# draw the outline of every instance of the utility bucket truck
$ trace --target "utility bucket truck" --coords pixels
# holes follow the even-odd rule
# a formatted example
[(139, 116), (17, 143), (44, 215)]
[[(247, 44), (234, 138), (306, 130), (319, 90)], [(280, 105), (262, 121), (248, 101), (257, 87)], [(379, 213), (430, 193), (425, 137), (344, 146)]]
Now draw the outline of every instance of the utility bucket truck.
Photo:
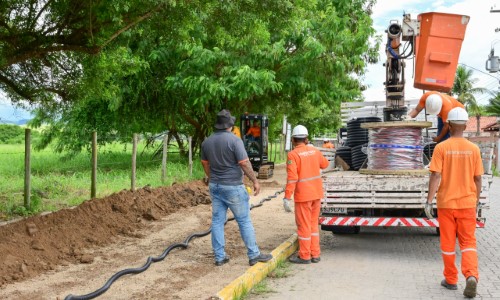
[[(437, 220), (425, 218), (424, 209), (428, 191), (429, 172), (426, 167), (430, 161), (435, 144), (429, 142), (429, 133), (435, 129), (436, 117), (423, 114), (415, 121), (404, 120), (408, 109), (415, 108), (419, 99), (405, 100), (404, 93), (405, 80), (404, 71), (406, 58), (415, 57), (415, 87), (449, 93), (453, 84), (459, 54), (469, 16), (438, 13), (422, 13), (415, 19), (411, 19), (410, 15), (405, 15), (402, 24), (392, 20), (387, 30), (386, 61), (385, 101), (378, 101), (343, 103), (342, 108), (342, 117), (347, 129), (347, 137), (343, 142), (343, 146), (336, 149), (336, 161), (348, 170), (324, 172), (322, 177), (325, 192), (319, 222), (322, 229), (339, 233), (356, 233), (364, 226), (436, 227), (439, 233), (439, 224)], [(483, 175), (480, 203), (476, 223), (479, 228), (484, 227), (485, 221), (482, 211), (488, 207), (488, 191), (492, 181), (491, 168), (485, 168), (486, 175)], [(482, 148), (482, 160), (488, 166), (487, 160), (492, 158), (492, 147), (488, 145)], [(407, 43), (402, 47), (402, 41)]]

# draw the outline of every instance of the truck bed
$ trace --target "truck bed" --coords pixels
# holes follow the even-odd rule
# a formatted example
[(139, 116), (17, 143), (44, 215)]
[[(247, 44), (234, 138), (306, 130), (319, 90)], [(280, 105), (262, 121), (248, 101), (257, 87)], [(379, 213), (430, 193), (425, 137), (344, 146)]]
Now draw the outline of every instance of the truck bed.
[[(428, 226), (438, 227), (436, 219), (432, 221), (425, 218), (408, 218), (410, 225), (405, 218), (398, 219), (401, 215), (391, 215), (390, 211), (407, 210), (422, 211), (427, 198), (429, 175), (384, 175), (362, 174), (356, 171), (331, 171), (323, 174), (323, 184), (325, 192), (325, 197), (322, 201), (321, 216), (320, 223), (324, 225), (339, 224), (345, 226), (363, 225), (368, 226), (378, 223), (386, 224), (386, 218), (397, 216), (396, 221), (390, 221), (403, 226)], [(481, 217), (482, 210), (489, 208), (489, 187), (492, 181), (492, 175), (483, 175), (482, 190), (480, 198), (481, 208), (479, 215)], [(370, 211), (370, 214), (354, 215), (350, 212), (354, 210), (366, 212)], [(353, 216), (357, 217), (355, 225), (350, 218), (348, 224), (341, 223), (346, 219)], [(480, 218), (478, 227), (484, 227), (484, 218)], [(383, 220), (378, 221), (383, 216)]]

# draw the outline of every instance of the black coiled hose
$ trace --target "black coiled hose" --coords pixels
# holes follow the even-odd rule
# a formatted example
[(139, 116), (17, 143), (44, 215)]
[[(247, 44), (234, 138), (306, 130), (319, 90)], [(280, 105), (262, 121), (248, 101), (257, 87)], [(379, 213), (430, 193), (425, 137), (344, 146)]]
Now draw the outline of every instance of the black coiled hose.
[[(91, 293), (84, 295), (67, 295), (64, 300), (84, 300), (96, 298), (106, 292), (116, 280), (125, 275), (130, 274), (138, 274), (143, 272), (149, 268), (152, 263), (158, 262), (164, 260), (167, 255), (175, 248), (181, 248), (186, 249), (190, 241), (195, 238), (203, 237), (211, 233), (211, 226), (207, 231), (196, 233), (190, 235), (185, 239), (183, 243), (176, 243), (169, 246), (164, 251), (160, 256), (156, 257), (148, 257), (146, 262), (143, 266), (136, 268), (130, 268), (122, 270), (114, 274), (102, 287), (95, 291)], [(251, 211), (253, 208), (262, 206), (265, 201), (269, 201), (284, 191), (283, 188), (282, 190), (275, 192), (275, 194), (262, 199), (258, 204), (253, 204), (249, 207)], [(234, 217), (227, 219), (225, 223), (234, 220)]]

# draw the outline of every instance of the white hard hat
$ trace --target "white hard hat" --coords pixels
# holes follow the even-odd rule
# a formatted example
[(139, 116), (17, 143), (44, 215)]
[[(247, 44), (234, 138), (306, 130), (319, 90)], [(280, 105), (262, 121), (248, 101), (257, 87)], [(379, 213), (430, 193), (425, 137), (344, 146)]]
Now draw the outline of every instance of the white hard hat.
[(308, 131), (306, 127), (302, 125), (298, 125), (294, 127), (292, 131), (292, 137), (300, 138), (304, 138), (308, 136)]
[(441, 96), (438, 94), (432, 94), (427, 97), (425, 104), (426, 112), (429, 114), (437, 115), (441, 110), (443, 101)]
[(467, 111), (463, 108), (459, 107), (455, 107), (449, 111), (447, 121), (456, 124), (466, 124), (466, 123), (469, 119), (469, 117)]

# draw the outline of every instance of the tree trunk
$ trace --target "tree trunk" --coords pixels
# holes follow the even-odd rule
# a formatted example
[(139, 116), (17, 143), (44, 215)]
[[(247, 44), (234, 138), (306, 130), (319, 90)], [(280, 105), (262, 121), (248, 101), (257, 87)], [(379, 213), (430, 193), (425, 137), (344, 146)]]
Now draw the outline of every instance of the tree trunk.
[(480, 136), (480, 132), (481, 128), (480, 123), (480, 117), (482, 116), (478, 115), (476, 117), (477, 123), (477, 127), (476, 136)]

